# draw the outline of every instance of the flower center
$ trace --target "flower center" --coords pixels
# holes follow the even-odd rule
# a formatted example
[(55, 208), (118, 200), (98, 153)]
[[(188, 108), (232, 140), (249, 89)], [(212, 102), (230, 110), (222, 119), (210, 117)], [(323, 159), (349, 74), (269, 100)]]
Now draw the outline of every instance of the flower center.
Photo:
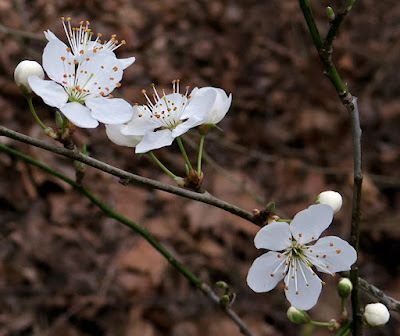
[[(154, 91), (153, 96), (154, 104), (147, 94), (146, 90), (142, 90), (143, 93), (148, 103), (146, 106), (141, 107), (142, 111), (162, 129), (169, 129), (171, 130), (175, 128), (186, 120), (181, 118), (186, 107), (189, 101), (188, 98), (188, 88), (187, 86), (185, 94), (179, 94), (179, 80), (175, 80), (171, 83), (173, 84), (173, 94), (166, 94), (164, 90), (162, 95), (160, 96), (153, 83), (152, 86)], [(139, 117), (143, 116), (141, 113)]]

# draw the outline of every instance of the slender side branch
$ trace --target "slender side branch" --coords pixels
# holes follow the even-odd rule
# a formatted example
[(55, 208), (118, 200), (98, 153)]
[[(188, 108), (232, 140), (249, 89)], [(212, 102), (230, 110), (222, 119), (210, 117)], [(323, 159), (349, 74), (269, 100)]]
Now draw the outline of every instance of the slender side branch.
[(395, 311), (400, 312), (400, 301), (398, 301), (391, 297), (386, 295), (383, 291), (361, 278), (358, 279), (359, 283), (359, 287), (365, 291), (373, 296), (386, 306), (387, 306), (388, 309)]
[[(361, 197), (363, 176), (362, 171), (362, 163), (361, 136), (362, 132), (360, 126), (359, 113), (358, 109), (357, 98), (354, 97), (352, 104), (353, 108), (351, 111), (351, 121), (353, 144), (354, 170), (353, 200), (350, 239), (350, 244), (356, 249), (357, 253), (359, 249), (359, 239), (361, 219)], [(359, 294), (358, 262), (357, 261), (353, 266), (350, 272), (350, 276), (353, 286), (353, 290), (351, 296), (353, 315), (353, 320), (352, 329), (354, 335), (362, 335), (362, 324)]]
[(256, 224), (255, 219), (253, 214), (232, 204), (219, 199), (213, 196), (209, 192), (200, 193), (167, 184), (130, 173), (103, 162), (95, 159), (83, 154), (76, 150), (71, 150), (49, 143), (33, 138), (9, 129), (3, 126), (0, 126), (0, 135), (6, 136), (15, 140), (29, 144), (52, 152), (86, 164), (100, 170), (120, 178), (124, 182), (160, 190), (194, 200), (211, 205), (224, 210), (244, 219), (252, 223)]
[[(358, 107), (357, 102), (357, 98), (352, 96), (347, 86), (342, 80), (332, 61), (332, 43), (345, 16), (356, 0), (348, 0), (346, 7), (343, 13), (336, 18), (333, 22), (325, 40), (322, 40), (315, 23), (311, 8), (310, 0), (299, 0), (299, 4), (302, 11), (311, 35), (325, 70), (325, 74), (330, 80), (337, 92), (340, 99), (350, 114), (353, 144), (354, 170), (353, 200), (351, 226), (350, 243), (358, 253), (361, 216), (361, 189), (363, 179), (361, 161), (361, 132)], [(351, 298), (353, 315), (353, 322), (351, 328), (354, 336), (362, 336), (362, 325), (359, 296), (358, 267), (356, 262), (350, 272), (350, 277), (353, 284), (353, 289)]]
[(220, 304), (220, 299), (216, 293), (205, 283), (189, 270), (187, 267), (182, 264), (164, 247), (146, 230), (139, 225), (114, 211), (99, 200), (87, 189), (61, 173), (53, 169), (30, 157), (8, 147), (0, 143), (0, 150), (8, 153), (31, 164), (36, 166), (49, 173), (66, 182), (79, 191), (104, 212), (108, 216), (120, 222), (142, 236), (144, 238), (162, 255), (166, 258), (168, 262), (182, 274), (195, 286), (205, 294), (209, 299), (220, 307), (238, 326), (242, 334), (248, 336), (255, 336), (255, 335), (232, 309)]

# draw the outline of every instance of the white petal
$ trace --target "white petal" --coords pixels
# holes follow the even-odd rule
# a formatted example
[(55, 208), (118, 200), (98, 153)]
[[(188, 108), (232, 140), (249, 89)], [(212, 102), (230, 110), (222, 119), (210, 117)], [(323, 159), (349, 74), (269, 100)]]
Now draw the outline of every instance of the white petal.
[(66, 104), (68, 100), (68, 95), (62, 86), (53, 81), (47, 80), (43, 80), (36, 76), (31, 76), (28, 78), (28, 82), (31, 88), (35, 93), (41, 97), (46, 104), (53, 107), (60, 108)]
[(100, 52), (96, 53), (88, 50), (84, 55), (85, 57), (79, 65), (76, 71), (77, 75), (77, 83), (81, 89), (89, 90), (91, 93), (95, 94), (108, 95), (114, 90), (122, 78), (123, 72), (122, 65), (115, 56), (115, 54), (109, 51)]
[(190, 100), (182, 115), (181, 119), (193, 119), (198, 123), (194, 125), (196, 126), (202, 124), (206, 119), (208, 113), (212, 107), (215, 101), (216, 97), (216, 90), (206, 90), (202, 95), (197, 94), (192, 98)]
[(291, 234), (289, 224), (285, 222), (275, 222), (275, 221), (261, 228), (256, 235), (254, 241), (256, 248), (260, 249), (261, 248), (268, 249), (276, 251), (280, 251), (292, 246), (291, 238)]
[(48, 41), (55, 40), (59, 40), (56, 35), (49, 30), (45, 31), (44, 30), (44, 34), (46, 38)]
[(174, 139), (170, 130), (166, 129), (165, 130), (161, 130), (154, 132), (148, 132), (144, 135), (142, 140), (136, 147), (136, 153), (146, 153), (152, 150), (171, 145)]
[(123, 135), (121, 132), (121, 128), (126, 125), (122, 124), (118, 124), (114, 125), (105, 125), (106, 129), (106, 133), (109, 139), (114, 143), (121, 146), (132, 147), (136, 147), (137, 144), (141, 141), (142, 137), (140, 136)]
[(62, 83), (65, 79), (64, 75), (73, 74), (75, 73), (75, 67), (73, 55), (67, 51), (67, 47), (64, 43), (57, 39), (50, 39), (45, 48), (43, 54), (43, 67), (50, 79), (54, 80), (58, 83)]
[(248, 286), (255, 292), (267, 292), (274, 288), (277, 284), (284, 276), (284, 272), (286, 267), (285, 263), (285, 259), (283, 256), (277, 257), (281, 254), (271, 251), (267, 253), (262, 255), (256, 259), (254, 261), (248, 272), (247, 281)]
[(333, 211), (331, 207), (327, 205), (323, 204), (315, 204), (317, 205), (312, 205), (307, 209), (303, 210), (296, 214), (291, 223), (290, 228), (294, 238), (298, 241), (299, 244), (303, 244), (317, 239), (326, 228), (331, 224), (333, 217)]
[(130, 57), (128, 58), (120, 58), (118, 59), (121, 63), (123, 71), (124, 70), (135, 62), (136, 58), (134, 57)]
[(216, 97), (214, 103), (212, 107), (209, 111), (205, 119), (204, 124), (210, 124), (214, 125), (221, 121), (228, 111), (231, 104), (232, 98), (231, 93), (228, 97), (224, 90), (219, 88), (209, 87), (204, 87), (199, 89), (195, 88), (192, 92), (191, 96), (196, 97), (204, 95), (207, 91), (215, 91)]
[(122, 134), (127, 135), (143, 135), (150, 131), (152, 132), (155, 128), (161, 127), (157, 122), (155, 122), (154, 118), (150, 118), (150, 114), (145, 113), (142, 106), (133, 105), (133, 115), (132, 120), (125, 125), (121, 130)]
[(64, 105), (60, 110), (72, 123), (79, 127), (86, 128), (94, 128), (98, 126), (98, 121), (91, 116), (90, 109), (83, 105), (77, 102), (71, 102)]
[(192, 128), (197, 126), (199, 125), (199, 121), (195, 119), (189, 119), (184, 122), (180, 124), (173, 129), (172, 128), (172, 133), (174, 137), (174, 138), (180, 136), (185, 133)]
[(91, 98), (86, 100), (85, 104), (92, 112), (92, 117), (103, 123), (108, 124), (121, 124), (129, 121), (132, 117), (133, 113), (131, 105), (123, 99), (119, 98), (107, 98), (99, 96), (100, 97)]
[(310, 310), (317, 302), (322, 289), (322, 282), (311, 268), (298, 258), (294, 258), (292, 261), (294, 267), (289, 266), (288, 274), (285, 278), (285, 294), (289, 302), (296, 308), (303, 310)]
[(347, 242), (335, 236), (328, 236), (320, 239), (307, 251), (306, 255), (310, 261), (319, 271), (330, 274), (341, 271), (350, 270), (351, 267), (357, 259), (357, 254), (354, 248)]

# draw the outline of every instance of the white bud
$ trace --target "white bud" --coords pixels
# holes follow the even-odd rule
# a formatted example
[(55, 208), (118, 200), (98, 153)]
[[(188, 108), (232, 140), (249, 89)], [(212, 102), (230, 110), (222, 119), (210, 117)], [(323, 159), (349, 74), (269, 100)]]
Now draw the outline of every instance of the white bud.
[(14, 74), (14, 79), (17, 85), (22, 89), (24, 93), (31, 93), (32, 90), (28, 82), (28, 78), (33, 75), (35, 75), (44, 80), (45, 75), (42, 66), (38, 62), (29, 60), (25, 60), (20, 62), (15, 69)]
[(333, 210), (334, 214), (335, 214), (341, 209), (342, 205), (342, 197), (339, 192), (331, 191), (324, 191), (319, 194), (316, 198), (315, 203), (320, 204), (325, 204), (330, 206)]
[(385, 324), (389, 321), (390, 315), (390, 314), (386, 306), (381, 303), (373, 303), (371, 304), (367, 304), (365, 307), (364, 316), (365, 320), (369, 326), (375, 327), (377, 326), (381, 326)]

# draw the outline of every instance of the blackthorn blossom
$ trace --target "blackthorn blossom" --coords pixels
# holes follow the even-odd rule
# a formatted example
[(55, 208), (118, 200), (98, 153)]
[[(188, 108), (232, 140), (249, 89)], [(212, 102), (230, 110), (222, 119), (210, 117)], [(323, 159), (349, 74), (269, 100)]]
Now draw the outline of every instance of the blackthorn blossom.
[[(98, 126), (99, 121), (106, 124), (120, 124), (130, 120), (133, 113), (131, 105), (121, 98), (112, 98), (111, 93), (116, 87), (121, 87), (120, 81), (123, 75), (123, 70), (129, 62), (134, 63), (134, 57), (128, 62), (117, 59), (111, 48), (103, 48), (100, 53), (96, 47), (85, 48), (88, 37), (69, 37), (70, 41), (76, 41), (75, 47), (68, 47), (52, 33), (48, 31), (46, 35), (49, 41), (46, 46), (43, 53), (43, 67), (51, 81), (43, 80), (36, 76), (29, 76), (28, 81), (30, 86), (35, 93), (41, 97), (46, 104), (58, 108), (71, 122), (80, 127), (93, 128)], [(77, 42), (77, 38), (82, 38), (82, 46)]]
[[(280, 280), (284, 280), (285, 295), (292, 306), (302, 310), (309, 310), (316, 304), (324, 283), (317, 275), (312, 267), (321, 272), (330, 274), (334, 276), (336, 272), (348, 270), (358, 257), (355, 250), (349, 243), (335, 236), (328, 236), (318, 239), (322, 232), (331, 224), (333, 217), (333, 211), (330, 206), (323, 204), (316, 204), (298, 213), (289, 224), (285, 222), (272, 222), (261, 229), (257, 234), (254, 240), (256, 248), (263, 248), (271, 250), (257, 258), (252, 264), (247, 277), (247, 282), (250, 288), (256, 292), (267, 292), (274, 288)], [(315, 244), (309, 244), (315, 240)]]
[(154, 104), (150, 99), (145, 90), (142, 90), (149, 104), (142, 106), (138, 105), (134, 106), (134, 115), (132, 119), (126, 126), (121, 128), (122, 134), (129, 135), (139, 135), (144, 137), (136, 147), (136, 153), (145, 153), (162, 147), (171, 145), (175, 138), (183, 134), (192, 128), (202, 124), (207, 114), (213, 105), (216, 97), (216, 92), (212, 90), (192, 99), (188, 94), (188, 87), (184, 95), (179, 92), (179, 80), (173, 81), (173, 93), (159, 95), (153, 84), (154, 94), (153, 93)]

